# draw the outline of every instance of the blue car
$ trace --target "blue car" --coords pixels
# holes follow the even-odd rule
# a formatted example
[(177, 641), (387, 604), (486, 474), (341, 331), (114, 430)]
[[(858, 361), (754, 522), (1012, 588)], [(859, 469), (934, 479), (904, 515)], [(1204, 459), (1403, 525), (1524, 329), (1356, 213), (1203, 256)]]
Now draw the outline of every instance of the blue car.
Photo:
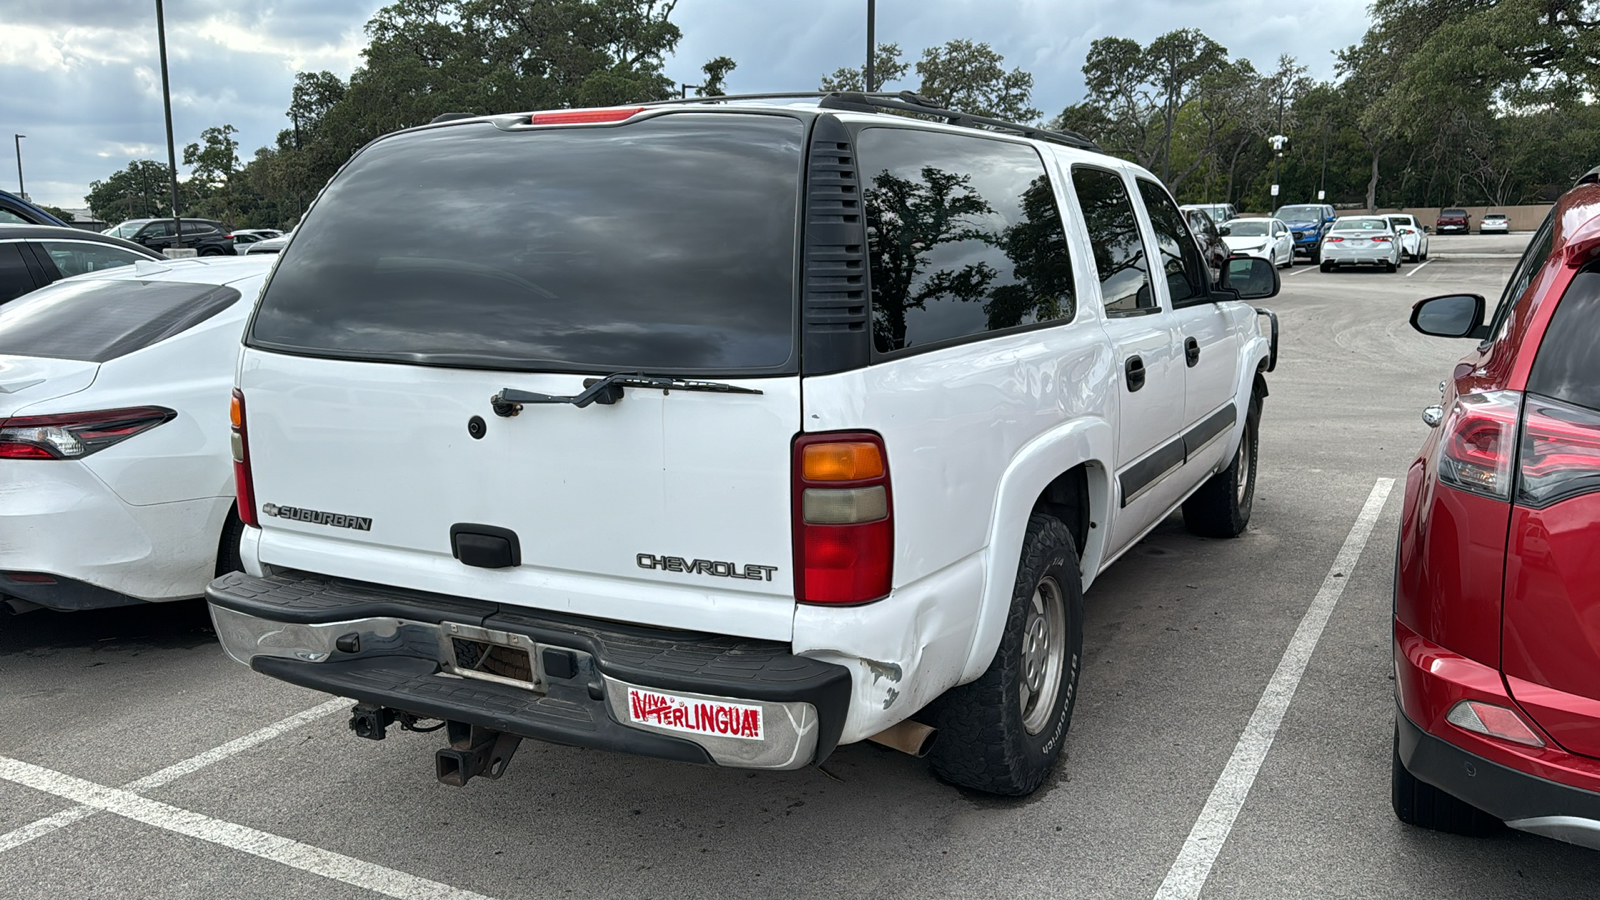
[(1274, 215), (1290, 228), (1294, 243), (1294, 252), (1298, 255), (1307, 255), (1312, 263), (1320, 262), (1322, 242), (1337, 217), (1333, 206), (1326, 204), (1301, 204), (1282, 207)]
[(22, 198), (4, 191), (0, 191), (0, 223), (9, 224), (26, 224), (71, 227), (53, 215)]

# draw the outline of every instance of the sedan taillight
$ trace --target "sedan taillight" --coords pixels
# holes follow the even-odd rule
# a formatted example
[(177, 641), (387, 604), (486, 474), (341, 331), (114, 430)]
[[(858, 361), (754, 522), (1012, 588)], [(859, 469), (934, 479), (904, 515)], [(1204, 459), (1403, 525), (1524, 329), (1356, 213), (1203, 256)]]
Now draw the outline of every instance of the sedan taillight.
[(793, 453), (793, 529), (796, 599), (803, 603), (842, 605), (866, 603), (883, 598), (890, 593), (893, 569), (893, 513), (887, 458), (882, 439), (877, 433), (854, 432), (805, 435), (795, 441)]
[(63, 414), (16, 417), (0, 420), (0, 459), (30, 459), (53, 460), (83, 458), (171, 420), (177, 415), (175, 411), (160, 407), (139, 407)]

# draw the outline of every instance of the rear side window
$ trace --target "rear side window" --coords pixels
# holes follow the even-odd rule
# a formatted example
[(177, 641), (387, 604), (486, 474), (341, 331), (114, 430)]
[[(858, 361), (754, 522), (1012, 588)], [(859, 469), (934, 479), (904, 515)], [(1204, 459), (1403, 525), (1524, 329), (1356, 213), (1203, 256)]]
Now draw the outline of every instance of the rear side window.
[(76, 241), (40, 241), (38, 245), (52, 260), (63, 278), (130, 265), (147, 257), (119, 247)]
[(1130, 198), (1121, 176), (1111, 171), (1085, 167), (1073, 167), (1073, 181), (1090, 238), (1101, 286), (1102, 301), (1108, 314), (1115, 315), (1137, 314), (1158, 308), (1151, 286), (1146, 253)]
[(1528, 381), (1527, 391), (1600, 411), (1600, 326), (1600, 270), (1592, 267), (1578, 274), (1570, 284), (1553, 314), (1537, 353)]
[(1069, 320), (1075, 315), (1074, 285), (1065, 235), (1051, 182), (1036, 151), (1022, 144), (910, 129), (867, 128), (857, 138), (868, 226), (874, 349), (883, 354), (1024, 325)]
[(0, 243), (0, 303), (4, 303), (33, 290), (37, 285), (22, 256), (22, 247), (19, 242)]
[(280, 263), (258, 307), (247, 343), (255, 347), (311, 355), (457, 367), (552, 371), (753, 374), (794, 370), (797, 233), (804, 128), (797, 118), (774, 115), (673, 113), (623, 125), (505, 131), (485, 122), (422, 130), (381, 140), (360, 153), (327, 188)]
[[(1145, 179), (1139, 179), (1137, 184), (1150, 216), (1157, 241), (1162, 271), (1169, 288), (1170, 299), (1177, 304), (1197, 298), (1209, 299), (1199, 248), (1181, 213), (1162, 187)], [(1282, 232), (1281, 224), (1273, 223), (1274, 235)]]
[(214, 316), (242, 298), (239, 292), (226, 286), (161, 281), (91, 280), (60, 282), (0, 307), (0, 354), (77, 360), (100, 363), (117, 358), (178, 334)]
[(31, 224), (29, 221), (16, 213), (6, 209), (0, 208), (0, 224)]

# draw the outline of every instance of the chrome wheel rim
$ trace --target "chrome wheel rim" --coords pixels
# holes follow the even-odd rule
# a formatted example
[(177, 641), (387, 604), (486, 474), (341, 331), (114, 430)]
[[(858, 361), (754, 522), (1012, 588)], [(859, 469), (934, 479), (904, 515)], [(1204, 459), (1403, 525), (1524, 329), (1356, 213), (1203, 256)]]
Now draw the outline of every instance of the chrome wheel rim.
[(1242, 506), (1249, 492), (1252, 474), (1248, 456), (1248, 450), (1251, 436), (1249, 424), (1247, 420), (1242, 436), (1239, 449), (1234, 464), (1237, 474), (1236, 500), (1238, 505)]
[(1054, 578), (1046, 577), (1040, 581), (1033, 592), (1023, 635), (1019, 700), (1025, 730), (1031, 735), (1041, 733), (1051, 720), (1060, 690), (1065, 656), (1066, 611), (1061, 588)]

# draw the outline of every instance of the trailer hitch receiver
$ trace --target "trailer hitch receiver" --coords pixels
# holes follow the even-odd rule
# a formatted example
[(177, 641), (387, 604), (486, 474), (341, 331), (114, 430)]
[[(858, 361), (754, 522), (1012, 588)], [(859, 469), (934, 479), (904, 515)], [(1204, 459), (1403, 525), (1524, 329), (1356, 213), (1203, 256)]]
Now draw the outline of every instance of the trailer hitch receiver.
[(496, 779), (503, 774), (522, 738), (463, 722), (447, 721), (446, 729), (450, 747), (436, 751), (436, 777), (440, 783), (460, 787), (476, 775)]

